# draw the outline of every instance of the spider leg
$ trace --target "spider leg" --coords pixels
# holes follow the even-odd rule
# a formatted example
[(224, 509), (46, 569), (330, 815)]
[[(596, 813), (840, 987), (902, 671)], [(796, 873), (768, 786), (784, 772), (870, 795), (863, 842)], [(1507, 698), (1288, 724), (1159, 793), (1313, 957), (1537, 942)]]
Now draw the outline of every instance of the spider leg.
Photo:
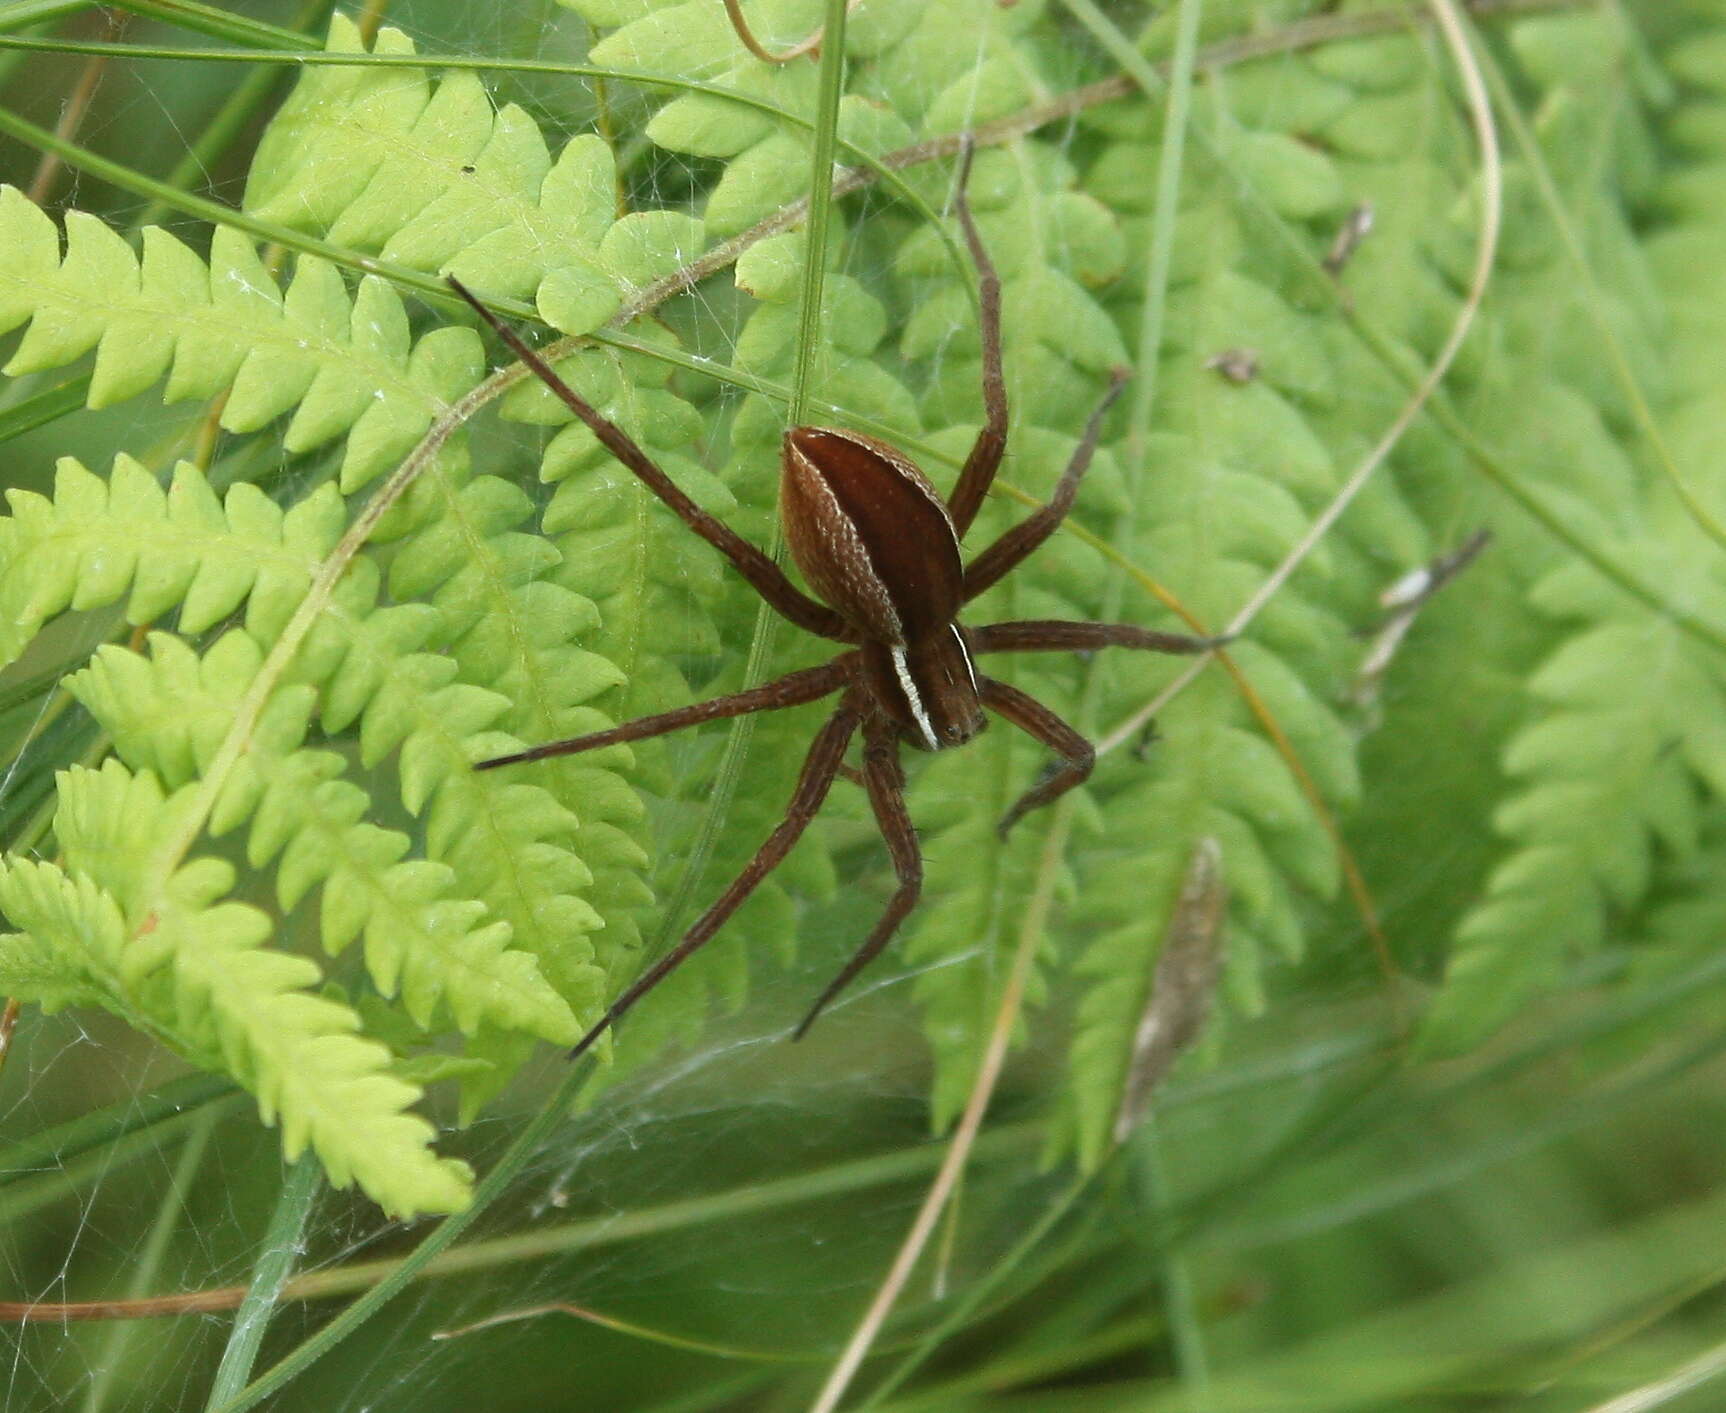
[(975, 146), (969, 138), (962, 149), (954, 205), (979, 279), (979, 325), (983, 364), (982, 387), (986, 418), (949, 499), (949, 509), (958, 538), (963, 539), (997, 473), (1005, 451), (1008, 423), (1008, 413), (1001, 353), (1001, 281), (976, 227), (967, 192)]
[(1093, 747), (1083, 736), (1035, 698), (998, 680), (985, 677), (979, 683), (981, 702), (1017, 727), (1050, 748), (1060, 757), (1055, 768), (1024, 793), (1009, 809), (996, 828), (1003, 838), (1025, 813), (1048, 804), (1089, 777), (1096, 759)]
[(859, 723), (860, 717), (848, 697), (843, 701), (817, 735), (807, 755), (785, 815), (749, 863), (714, 904), (695, 923), (676, 946), (657, 961), (614, 1001), (598, 1022), (575, 1044), (568, 1057), (573, 1060), (587, 1051), (600, 1036), (694, 952), (704, 945), (782, 860), (813, 819), (836, 776), (846, 748)]
[(1232, 641), (1230, 637), (1201, 637), (1147, 630), (1134, 625), (1055, 620), (1031, 620), (991, 624), (965, 630), (971, 653), (1049, 651), (1088, 651), (1113, 645), (1171, 654), (1196, 654), (1214, 650)]
[(613, 745), (655, 737), (699, 723), (806, 704), (839, 689), (847, 680), (854, 655), (848, 653), (818, 667), (796, 671), (756, 687), (662, 713), (646, 716), (591, 734), (543, 744), (513, 754), (476, 762), (474, 769), (481, 770), (589, 751)]
[(793, 1033), (793, 1039), (801, 1039), (824, 1010), (883, 949), (919, 899), (923, 874), (921, 854), (903, 796), (905, 781), (896, 737), (885, 719), (873, 718), (865, 725), (864, 780), (878, 825), (892, 858), (899, 886), (872, 931), (818, 998)]
[(855, 641), (855, 635), (836, 612), (799, 591), (771, 557), (694, 503), (627, 433), (603, 416), (569, 387), (534, 350), (490, 311), (458, 280), (448, 275), (448, 283), (472, 307), (510, 349), (588, 427), (617, 460), (630, 470), (696, 533), (721, 552), (772, 608), (798, 627), (836, 641)]
[(966, 568), (963, 592), (966, 603), (975, 598), (1023, 561), (1047, 540), (1068, 513), (1099, 441), (1103, 416), (1122, 390), (1129, 375), (1126, 369), (1116, 369), (1109, 387), (1088, 419), (1083, 435), (1049, 502), (1007, 531), (975, 557)]

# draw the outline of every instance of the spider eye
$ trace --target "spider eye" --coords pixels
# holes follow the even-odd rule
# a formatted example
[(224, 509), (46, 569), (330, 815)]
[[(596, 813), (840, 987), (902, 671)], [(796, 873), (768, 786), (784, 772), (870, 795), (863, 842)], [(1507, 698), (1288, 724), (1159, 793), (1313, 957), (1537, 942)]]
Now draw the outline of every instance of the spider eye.
[(954, 719), (944, 726), (942, 733), (948, 744), (957, 746), (966, 743), (987, 727), (987, 718), (979, 712), (973, 719)]

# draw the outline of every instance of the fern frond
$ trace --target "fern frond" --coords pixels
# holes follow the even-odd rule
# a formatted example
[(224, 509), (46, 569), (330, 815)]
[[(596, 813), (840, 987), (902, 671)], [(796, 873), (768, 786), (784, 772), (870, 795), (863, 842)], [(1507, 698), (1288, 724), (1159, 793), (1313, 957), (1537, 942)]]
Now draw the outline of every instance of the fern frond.
[[(378, 606), (380, 572), (368, 558), (354, 562), (296, 657), (285, 693), (308, 693), (327, 733), (357, 728), (362, 759), (371, 765), (396, 752), (404, 804), (426, 815), (426, 861), (402, 861), (406, 837), (359, 824), (366, 797), (334, 780), (336, 759), (283, 743), (266, 779), (255, 750), (226, 785), (213, 825), (221, 831), (251, 819), (250, 851), (259, 867), (282, 854), (277, 888), (285, 908), (321, 880), (326, 947), (334, 953), (362, 935), (374, 981), (423, 1019), (442, 1000), (463, 1029), (523, 1031), (566, 1043), (603, 1003), (591, 936), (601, 919), (585, 896), (591, 880), (574, 840), (585, 827), (616, 888), (626, 892), (639, 861), (606, 821), (635, 809), (612, 772), (589, 765), (566, 795), (472, 771), (470, 763), (506, 737), (511, 700), (458, 678), (501, 671), (495, 648), (498, 622), (532, 658), (539, 704), (561, 728), (575, 704), (616, 681), (616, 671), (594, 654), (572, 648), (554, 615), (571, 601), (540, 580), (548, 561), (538, 542), (500, 534), (495, 508), (518, 515), (520, 495), (485, 477), (455, 495), (437, 474), (427, 480), (423, 514), (398, 519), (397, 561), (404, 581), (434, 570), (437, 603)], [(141, 764), (176, 779), (209, 763), (267, 647), (297, 606), (342, 528), (342, 499), (327, 484), (285, 514), (253, 487), (237, 485), (219, 502), (199, 471), (182, 465), (167, 493), (136, 463), (123, 458), (106, 484), (70, 461), (61, 466), (54, 499), (14, 492), (15, 518), (0, 522), (6, 565), (0, 595), (21, 646), (54, 613), (124, 600), (133, 619), (150, 623), (179, 606), (181, 633), (200, 630), (245, 607), (248, 636), (219, 639), (206, 687), (223, 689), (199, 711), (180, 713), (174, 699), (191, 692), (189, 648), (160, 639), (154, 691), (139, 676), (142, 661), (111, 650), (79, 685), (93, 711)], [(443, 574), (446, 530), (456, 534), (471, 572)], [(594, 801), (586, 821), (559, 799)]]
[[(66, 868), (18, 859), (0, 861), (0, 905), (41, 952), (59, 953), (63, 974), (82, 968), (102, 1004), (152, 1028), (198, 1065), (227, 1072), (254, 1094), (264, 1122), (282, 1126), (284, 1151), (292, 1158), (311, 1145), (336, 1185), (355, 1182), (396, 1214), (458, 1210), (468, 1199), (466, 1167), (431, 1153), (432, 1126), (406, 1111), (421, 1091), (389, 1074), (389, 1050), (360, 1036), (361, 1020), (349, 1007), (311, 992), (320, 979), (315, 963), (263, 946), (272, 929), (269, 919), (254, 907), (223, 900), (235, 881), (232, 866), (213, 858), (193, 859), (153, 888), (150, 869), (139, 867), (134, 839), (168, 835), (185, 795), (165, 794), (154, 778), (109, 761), (98, 771), (75, 768), (60, 775), (56, 831), (66, 858)], [(63, 982), (29, 999), (63, 1000)]]
[[(1529, 718), (1504, 750), (1502, 764), (1518, 789), (1492, 821), (1510, 846), (1486, 879), (1485, 896), (1462, 918), (1439, 999), (1426, 1020), (1422, 1043), (1441, 1054), (1472, 1046), (1534, 996), (1559, 984), (1571, 962), (1605, 945), (1618, 920), (1641, 906), (1657, 873), (1694, 857), (1710, 800), (1726, 789), (1726, 667), (1713, 652), (1627, 605), (1580, 566), (1565, 565), (1547, 571), (1531, 588), (1534, 606), (1566, 627), (1561, 643), (1538, 663), (1527, 683)], [(1724, 306), (1717, 290), (1694, 280), (1691, 242), (1714, 224), (1682, 220), (1656, 243), (1654, 264), (1619, 234), (1630, 226), (1621, 191), (1634, 188), (1637, 151), (1623, 130), (1629, 116), (1603, 125), (1572, 71), (1552, 61), (1552, 44), (1565, 42), (1567, 29), (1519, 27), (1521, 52), (1555, 88), (1546, 98), (1555, 152), (1607, 150), (1630, 171), (1616, 187), (1603, 180), (1613, 169), (1575, 165), (1556, 172), (1568, 199), (1585, 209), (1617, 271), (1615, 300), (1602, 312), (1647, 395), (1659, 397), (1669, 377), (1680, 398), (1665, 415), (1679, 464), (1707, 468), (1718, 448), (1717, 334)], [(1574, 346), (1582, 314), (1558, 290), (1569, 273), (1550, 242), (1528, 241), (1512, 289), (1514, 353), (1539, 359), (1557, 377), (1539, 393), (1561, 417), (1528, 422), (1527, 398), (1518, 426), (1548, 428), (1524, 453), (1532, 474), (1564, 477), (1577, 509), (1617, 543), (1623, 557), (1708, 621), (1726, 621), (1726, 590), (1713, 544), (1662, 499), (1652, 499), (1595, 406), (1627, 418), (1625, 389), (1602, 380), (1603, 359), (1579, 356)], [(1622, 48), (1626, 36), (1602, 18), (1593, 28), (1605, 54)], [(1666, 364), (1657, 366), (1649, 349), (1664, 344)], [(1565, 438), (1554, 457), (1553, 428)]]
[[(398, 994), (414, 1022), (430, 1031), (438, 1005), (446, 1002), (456, 1026), (472, 1035), (483, 1022), (568, 1044), (580, 1033), (566, 1003), (544, 980), (531, 953), (507, 949), (512, 930), (479, 900), (459, 895), (455, 870), (431, 860), (403, 860), (411, 845), (407, 835), (362, 821), (371, 801), (364, 791), (340, 777), (344, 761), (332, 752), (300, 749), (316, 694), (305, 684), (284, 690), (269, 709), (211, 822), (215, 836), (249, 821), (247, 862), (262, 869), (278, 858), (275, 892), (284, 913), (318, 885), (323, 888), (320, 918), (323, 947), (333, 956), (363, 936), (368, 973), (383, 996)], [(120, 755), (134, 770), (151, 771), (170, 791), (192, 780), (213, 757), (263, 659), (263, 649), (238, 628), (222, 636), (202, 658), (182, 640), (161, 632), (150, 635), (150, 658), (109, 645), (65, 684), (112, 736)]]
[(384, 280), (367, 276), (352, 297), (335, 267), (310, 255), (297, 260), (295, 278), (284, 292), (262, 262), (251, 238), (225, 227), (214, 231), (209, 264), (160, 228), (145, 228), (141, 256), (105, 224), (80, 212), (67, 214), (65, 259), (54, 223), (18, 190), (0, 186), (0, 242), (16, 256), (0, 274), (0, 333), (30, 323), (5, 370), (11, 376), (63, 367), (93, 349), (97, 352), (87, 403), (100, 408), (136, 395), (166, 376), (165, 401), (225, 397), (220, 424), (231, 432), (254, 432), (288, 411), (295, 412), (282, 438), (290, 451), (308, 451), (345, 435), (344, 484), (362, 485), (400, 460), (446, 405), (450, 384), (471, 385), (476, 344), (469, 330), (436, 330), (414, 344), (400, 298)]
[(73, 1005), (107, 1006), (113, 1010), (115, 964), (124, 941), (124, 922), (115, 900), (87, 878), (73, 878), (54, 865), (23, 859), (0, 860), (0, 893), (8, 917), (29, 931), (0, 935), (0, 985), (8, 995), (32, 1002), (51, 1012)]
[(199, 470), (182, 462), (165, 490), (143, 465), (122, 453), (106, 482), (68, 457), (58, 464), (52, 496), (16, 489), (7, 492), (13, 516), (0, 521), (0, 661), (13, 661), (47, 620), (67, 610), (84, 610), (124, 601), (128, 622), (145, 625), (178, 608), (182, 632), (200, 633), (243, 607), (248, 628), (266, 642), (273, 639), (303, 596), (320, 562), (340, 537), (346, 510), (333, 486), (323, 486), (286, 514), (255, 487), (241, 482), (219, 499)]
[[(611, 150), (597, 135), (577, 135), (553, 161), (536, 123), (514, 103), (495, 109), (476, 75), (448, 73), (434, 86), (422, 70), (360, 66), (310, 69), (272, 122), (251, 172), (244, 208), (254, 215), (317, 234), (402, 267), (448, 273), (492, 294), (534, 297), (543, 318), (566, 333), (586, 333), (606, 322), (629, 294), (689, 262), (703, 247), (703, 223), (683, 212), (664, 210), (617, 214), (617, 175)], [(332, 52), (365, 52), (357, 25), (340, 14), (332, 17), (327, 46)], [(384, 29), (376, 42), (379, 53), (412, 54), (412, 41), (395, 29)]]
[[(1714, 795), (1726, 788), (1726, 667), (1672, 630), (1631, 615), (1573, 569), (1559, 570), (1536, 591), (1540, 607), (1568, 618), (1586, 613), (1584, 623), (1528, 683), (1540, 714), (1509, 744), (1503, 764), (1523, 789), (1497, 812), (1494, 823), (1515, 847), (1488, 879), (1486, 896), (1460, 927), (1442, 995), (1427, 1020), (1425, 1042), (1441, 1052), (1466, 1047), (1507, 1019), (1532, 995), (1559, 982), (1566, 959), (1601, 946), (1609, 917), (1637, 906), (1647, 892), (1658, 846), (1681, 860), (1695, 850), (1705, 788)], [(1684, 544), (1694, 557), (1688, 600), (1726, 614), (1726, 586), (1714, 581), (1705, 550), (1680, 531), (1643, 548), (1637, 557), (1673, 582), (1674, 550)]]

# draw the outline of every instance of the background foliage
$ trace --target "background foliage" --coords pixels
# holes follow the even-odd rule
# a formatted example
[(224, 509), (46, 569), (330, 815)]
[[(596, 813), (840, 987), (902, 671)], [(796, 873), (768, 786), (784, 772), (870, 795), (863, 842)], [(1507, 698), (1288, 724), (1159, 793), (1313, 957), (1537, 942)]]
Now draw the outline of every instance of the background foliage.
[[(869, 1297), (969, 1092), (1020, 947), (1036, 958), (1016, 1051), (957, 1207), (849, 1404), (925, 1408), (1593, 1408), (1620, 1394), (1706, 1409), (1722, 1364), (1718, 1074), (1726, 728), (1721, 336), (1726, 330), (1726, 35), (1709, 3), (1484, 4), (1474, 36), (1505, 154), (1504, 232), (1484, 305), (1438, 398), (1231, 653), (1158, 711), (1155, 742), (1106, 754), (1089, 789), (998, 843), (993, 824), (1043, 760), (1006, 726), (912, 771), (929, 891), (890, 960), (800, 1047), (778, 1041), (892, 884), (858, 792), (841, 788), (791, 861), (712, 946), (631, 1018), (604, 1070), (565, 1077), (554, 1057), (744, 860), (780, 812), (813, 709), (532, 769), (475, 774), (468, 762), (816, 660), (534, 385), (488, 372), (487, 348), (437, 283), (446, 270), (567, 340), (564, 374), (637, 435), (694, 497), (768, 544), (786, 399), (902, 443), (945, 484), (981, 418), (972, 276), (945, 217), (956, 132), (981, 131), (972, 197), (1004, 281), (1013, 453), (974, 543), (1047, 492), (1113, 366), (1136, 369), (1069, 530), (976, 613), (1224, 624), (1286, 556), (1388, 425), (1457, 319), (1488, 196), (1453, 63), (1421, 7), (1186, 0), (1175, 6), (862, 0), (847, 24), (843, 97), (824, 117), (817, 62), (752, 59), (718, 3), (580, 0), (495, 14), (429, 2), (399, 9), (1, 9), (0, 284), (8, 516), (0, 521), (1, 989), (25, 1001), (3, 1075), (6, 1298), (72, 1302), (253, 1290), (241, 1317), (28, 1326), (10, 1370), (7, 1407), (230, 1407), (249, 1375), (275, 1367), (282, 1407), (801, 1408)], [(1188, 860), (1215, 839), (1229, 893), (1218, 1016), (1146, 1125), (1117, 1140), (1133, 1042)], [(1181, 665), (1110, 657), (1016, 661), (1002, 673), (1110, 741)], [(335, 1344), (327, 1302), (371, 1288), (424, 1235), (381, 1220), (469, 1208), (488, 1207), (443, 1268)], [(811, 151), (824, 126), (871, 179), (826, 209), (820, 322), (802, 310)], [(1487, 529), (1491, 543), (1419, 612), (1381, 672), (1382, 592)], [(823, 22), (814, 0), (746, 7), (780, 46)], [(1190, 104), (1160, 86), (1195, 15), (1201, 41)], [(1320, 262), (1363, 203), (1373, 228), (1334, 277)], [(561, 1300), (578, 1306), (432, 1344), (430, 1334)], [(57, 40), (129, 46), (100, 72)], [(1353, 858), (1378, 919), (1343, 885)]]

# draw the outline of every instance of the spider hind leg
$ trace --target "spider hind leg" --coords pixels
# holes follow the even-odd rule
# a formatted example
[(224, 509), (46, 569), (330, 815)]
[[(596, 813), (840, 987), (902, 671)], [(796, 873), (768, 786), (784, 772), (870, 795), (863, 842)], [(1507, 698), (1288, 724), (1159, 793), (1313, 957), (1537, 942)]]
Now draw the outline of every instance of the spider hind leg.
[(629, 986), (572, 1049), (568, 1058), (577, 1059), (651, 990), (699, 948), (705, 945), (789, 852), (816, 815), (838, 773), (846, 749), (861, 720), (850, 698), (846, 697), (818, 733), (806, 757), (786, 813), (746, 867), (689, 930), (680, 942)]
[(980, 683), (983, 704), (1055, 752), (1059, 758), (1051, 771), (1047, 772), (1011, 806), (996, 828), (1003, 839), (1018, 820), (1031, 811), (1049, 804), (1090, 777), (1096, 754), (1090, 743), (1058, 715), (1031, 696), (998, 680), (984, 677)]
[(904, 798), (905, 778), (893, 729), (883, 717), (867, 722), (862, 776), (879, 829), (892, 857), (898, 886), (875, 927), (817, 999), (792, 1034), (794, 1039), (801, 1039), (827, 1007), (886, 946), (919, 899), (923, 874), (921, 853)]

